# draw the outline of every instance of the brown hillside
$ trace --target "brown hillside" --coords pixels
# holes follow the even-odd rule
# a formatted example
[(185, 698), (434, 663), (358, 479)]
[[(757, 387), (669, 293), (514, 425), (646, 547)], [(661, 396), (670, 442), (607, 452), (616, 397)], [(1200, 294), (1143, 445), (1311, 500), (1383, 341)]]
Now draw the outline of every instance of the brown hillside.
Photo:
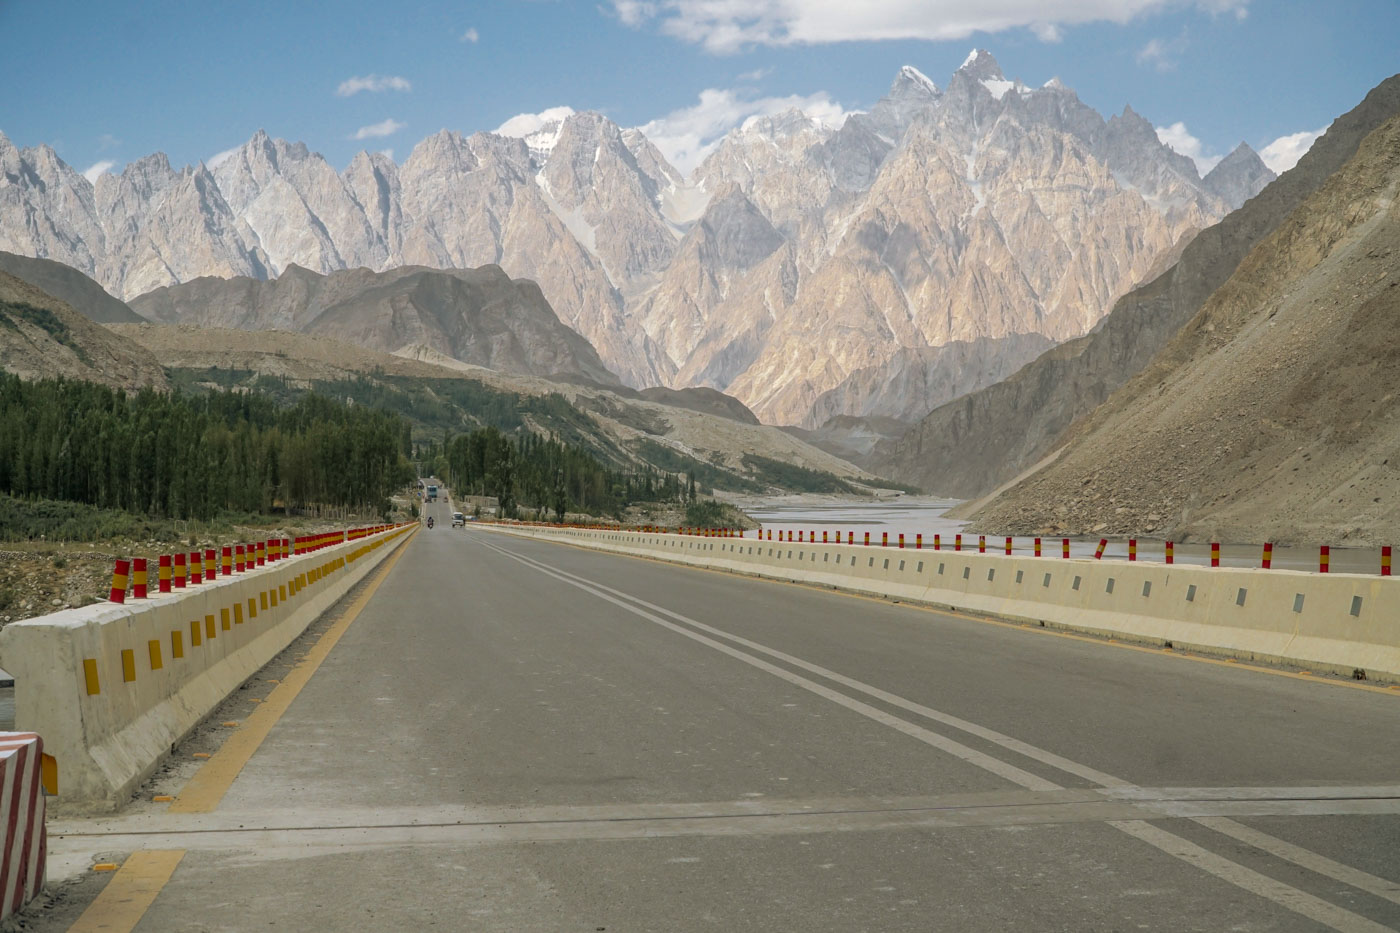
[(1253, 250), (1229, 280), (1151, 363), (1076, 430), (1070, 445), (1054, 463), (998, 497), (976, 514), (977, 527), (1010, 532), (1152, 532), (1182, 540), (1207, 537), (1232, 541), (1389, 543), (1400, 539), (1400, 212), (1400, 122), (1397, 116), (1370, 134), (1350, 160)]
[(140, 346), (94, 323), (68, 305), (34, 286), (4, 271), (0, 271), (0, 368), (26, 379), (40, 379), (60, 376), (102, 383), (117, 388), (132, 390), (148, 386), (163, 387), (167, 385), (164, 370), (152, 355)]
[(302, 383), (380, 373), (419, 379), (472, 379), (503, 391), (535, 396), (558, 393), (589, 414), (600, 430), (624, 448), (648, 440), (683, 453), (745, 473), (744, 453), (864, 481), (873, 478), (850, 463), (774, 428), (739, 417), (727, 406), (701, 392), (667, 392), (664, 403), (623, 387), (606, 387), (588, 383), (559, 382), (540, 377), (499, 372), (461, 362), (424, 347), (409, 347), (399, 354), (389, 354), (319, 336), (280, 331), (146, 324), (142, 325), (110, 325), (110, 329), (149, 348), (166, 367), (185, 369), (223, 368), (275, 376)]

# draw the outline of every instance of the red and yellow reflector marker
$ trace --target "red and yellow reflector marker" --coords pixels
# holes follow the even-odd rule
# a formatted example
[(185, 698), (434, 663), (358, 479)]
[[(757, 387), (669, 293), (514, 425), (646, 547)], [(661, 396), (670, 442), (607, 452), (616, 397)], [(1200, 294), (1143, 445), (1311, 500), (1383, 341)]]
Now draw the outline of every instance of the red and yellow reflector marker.
[(115, 561), (109, 594), (109, 601), (120, 604), (124, 603), (130, 567), (129, 560), (119, 558)]

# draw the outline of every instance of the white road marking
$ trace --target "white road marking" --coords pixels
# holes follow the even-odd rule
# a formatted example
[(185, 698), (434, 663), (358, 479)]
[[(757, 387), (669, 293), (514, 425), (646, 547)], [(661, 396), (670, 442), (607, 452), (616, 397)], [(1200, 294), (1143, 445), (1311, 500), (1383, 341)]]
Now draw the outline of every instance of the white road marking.
[[(485, 547), (611, 603), (649, 621), (708, 646), (916, 738), (953, 755), (1032, 790), (1061, 789), (1057, 785), (928, 730), (910, 731), (919, 727), (679, 625), (659, 617), (658, 613), (790, 664), (897, 707), (972, 734), (1057, 769), (1090, 780), (1106, 788), (1133, 790), (1135, 784), (970, 722), (930, 708), (837, 673), (716, 628), (602, 584), (483, 541)], [(1384, 926), (1233, 862), (1169, 832), (1139, 820), (1109, 820), (1111, 826), (1240, 887), (1344, 933), (1389, 929)], [(1395, 887), (1393, 883), (1330, 860), (1227, 819), (1202, 817), (1196, 821), (1220, 832), (1225, 825), (1233, 836), (1271, 854), (1304, 864), (1279, 853), (1295, 851), (1308, 858), (1307, 868), (1330, 868), (1320, 873), (1352, 885), (1343, 875), (1365, 881), (1368, 893)], [(1245, 839), (1245, 835), (1259, 839), (1264, 845)]]
[(1343, 933), (1393, 933), (1390, 928), (1236, 863), (1178, 836), (1143, 821), (1134, 820), (1108, 823), (1116, 828), (1171, 855), (1250, 892), (1273, 901), (1295, 912)]
[(1400, 904), (1400, 883), (1377, 877), (1237, 822), (1224, 817), (1201, 816), (1194, 819), (1200, 824), (1319, 874), (1333, 879), (1394, 903)]

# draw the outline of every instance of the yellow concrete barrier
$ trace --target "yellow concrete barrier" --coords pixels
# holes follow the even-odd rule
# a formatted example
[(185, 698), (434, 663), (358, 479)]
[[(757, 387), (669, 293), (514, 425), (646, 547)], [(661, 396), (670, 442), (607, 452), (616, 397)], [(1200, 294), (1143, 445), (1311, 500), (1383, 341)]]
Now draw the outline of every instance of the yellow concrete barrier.
[[(39, 733), (64, 772), (63, 792), (56, 802), (61, 808), (100, 812), (118, 806), (152, 773), (174, 745), (212, 709), (304, 631), (307, 626), (408, 538), (416, 524), (379, 531), (364, 543), (332, 545), (331, 573), (267, 606), (267, 592), (286, 591), (288, 581), (327, 555), (307, 553), (151, 599), (98, 604), (13, 623), (0, 632), (0, 664), (15, 677), (15, 718), (18, 728)], [(162, 658), (161, 643), (169, 641), (169, 658)]]
[(555, 540), (617, 552), (757, 576), (803, 582), (1055, 627), (1266, 662), (1305, 665), (1311, 670), (1400, 683), (1400, 578), (1367, 575), (1205, 567), (1135, 562), (1003, 556), (969, 551), (911, 551), (906, 549), (743, 539), (711, 543), (669, 534), (484, 526), (498, 532)]

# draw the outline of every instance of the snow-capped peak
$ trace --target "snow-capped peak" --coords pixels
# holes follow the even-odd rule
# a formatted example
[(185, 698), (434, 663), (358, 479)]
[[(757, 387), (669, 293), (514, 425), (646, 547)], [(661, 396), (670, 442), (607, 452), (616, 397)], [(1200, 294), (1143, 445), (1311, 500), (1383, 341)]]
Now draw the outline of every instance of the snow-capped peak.
[(569, 106), (558, 106), (533, 114), (520, 114), (508, 120), (494, 131), (498, 135), (524, 139), (528, 148), (537, 153), (548, 154), (557, 143), (565, 120), (575, 115), (575, 111)]
[(958, 72), (979, 80), (1004, 80), (1004, 76), (998, 63), (991, 53), (983, 49), (974, 49), (964, 61)]
[(927, 89), (931, 94), (938, 94), (938, 89), (935, 83), (929, 78), (915, 67), (908, 65), (900, 67), (899, 78)]
[(1045, 82), (1042, 87), (1046, 89), (1059, 90), (1064, 89), (1065, 86), (1059, 78), (1056, 76)]

